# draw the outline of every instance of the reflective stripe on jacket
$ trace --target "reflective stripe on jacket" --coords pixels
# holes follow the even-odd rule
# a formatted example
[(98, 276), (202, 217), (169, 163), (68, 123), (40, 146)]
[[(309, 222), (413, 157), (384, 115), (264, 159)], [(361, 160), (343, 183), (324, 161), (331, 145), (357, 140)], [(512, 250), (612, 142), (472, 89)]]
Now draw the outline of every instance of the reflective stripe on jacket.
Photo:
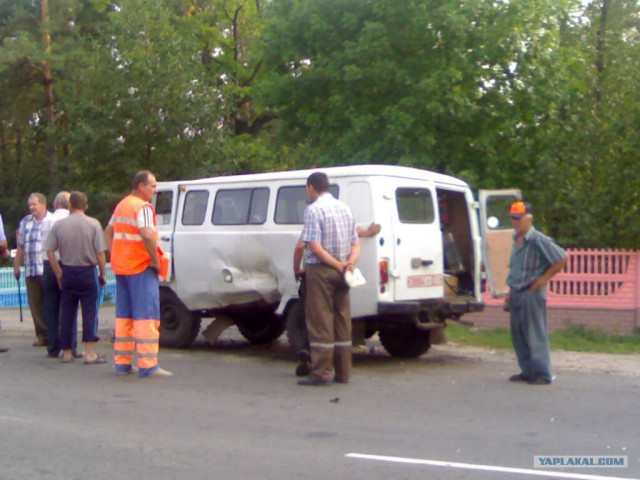
[[(147, 269), (151, 262), (151, 258), (145, 247), (137, 225), (137, 215), (141, 208), (151, 204), (133, 195), (128, 195), (117, 205), (113, 215), (113, 239), (111, 257), (111, 266), (114, 273), (120, 275), (136, 275)], [(155, 212), (152, 207), (153, 215), (153, 226), (157, 225)], [(157, 242), (157, 232), (155, 236)]]

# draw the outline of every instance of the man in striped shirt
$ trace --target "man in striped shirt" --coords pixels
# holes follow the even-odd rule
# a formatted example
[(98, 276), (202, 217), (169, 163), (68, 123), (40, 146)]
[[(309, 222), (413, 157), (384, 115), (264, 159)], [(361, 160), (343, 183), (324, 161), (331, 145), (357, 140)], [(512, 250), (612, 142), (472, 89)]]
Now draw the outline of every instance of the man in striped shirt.
[(305, 311), (311, 355), (311, 373), (307, 379), (299, 380), (299, 384), (312, 386), (329, 385), (334, 381), (340, 383), (348, 383), (351, 370), (351, 327), (349, 289), (344, 278), (345, 272), (352, 271), (360, 253), (360, 247), (354, 218), (348, 206), (331, 195), (327, 175), (321, 172), (315, 172), (307, 178), (307, 195), (311, 203), (304, 211), (304, 225), (300, 240), (308, 246), (304, 258), (307, 288), (305, 302)]
[(512, 223), (515, 230), (514, 241), (510, 262), (510, 269), (507, 281), (511, 291), (507, 300), (509, 305), (511, 336), (521, 373), (510, 376), (509, 381), (524, 381), (533, 385), (541, 385), (550, 384), (552, 380), (547, 326), (546, 305), (546, 283), (555, 275), (562, 270), (567, 262), (567, 253), (549, 237), (534, 229), (531, 204), (519, 201), (513, 203), (510, 208)]
[(14, 263), (14, 276), (19, 281), (21, 273), (20, 269), (24, 260), (25, 273), (28, 301), (35, 326), (36, 340), (32, 346), (39, 347), (47, 346), (47, 336), (44, 312), (44, 292), (42, 282), (46, 253), (43, 248), (41, 232), (43, 222), (51, 213), (46, 210), (46, 198), (43, 194), (35, 192), (28, 197), (28, 206), (30, 213), (22, 219), (19, 225), (17, 241), (17, 251)]

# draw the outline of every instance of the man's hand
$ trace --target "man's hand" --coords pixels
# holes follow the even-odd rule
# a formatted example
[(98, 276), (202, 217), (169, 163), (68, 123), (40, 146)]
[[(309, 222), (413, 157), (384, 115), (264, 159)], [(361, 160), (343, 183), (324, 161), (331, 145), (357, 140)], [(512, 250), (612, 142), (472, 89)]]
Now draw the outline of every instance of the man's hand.
[(18, 281), (20, 278), (20, 266), (16, 264), (14, 264), (14, 276)]
[(345, 262), (340, 262), (342, 267), (341, 273), (344, 274), (348, 271), (353, 272), (355, 267), (353, 264), (347, 261), (343, 261)]
[(98, 278), (100, 287), (104, 288), (107, 284), (107, 282), (106, 275), (102, 274), (100, 274)]
[(528, 291), (535, 292), (537, 291), (544, 286), (546, 282), (541, 278), (543, 277), (540, 277), (534, 281), (531, 285)]
[(300, 282), (305, 275), (305, 273), (304, 269), (294, 269), (294, 276), (296, 281), (299, 282)]

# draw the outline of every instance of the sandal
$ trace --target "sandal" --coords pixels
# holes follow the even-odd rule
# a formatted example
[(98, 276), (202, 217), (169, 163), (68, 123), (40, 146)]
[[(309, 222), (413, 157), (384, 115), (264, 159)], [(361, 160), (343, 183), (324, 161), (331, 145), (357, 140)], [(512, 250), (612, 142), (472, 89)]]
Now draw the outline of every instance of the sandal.
[(95, 359), (88, 361), (90, 360), (86, 360), (82, 363), (87, 365), (106, 364), (107, 362), (107, 358), (106, 360), (105, 356), (98, 355)]

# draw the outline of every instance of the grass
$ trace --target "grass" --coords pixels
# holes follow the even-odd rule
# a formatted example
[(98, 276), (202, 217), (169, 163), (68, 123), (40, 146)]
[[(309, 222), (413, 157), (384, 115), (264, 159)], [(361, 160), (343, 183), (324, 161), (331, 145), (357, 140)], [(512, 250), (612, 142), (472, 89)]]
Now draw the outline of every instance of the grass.
[[(564, 328), (550, 332), (551, 349), (572, 351), (593, 352), (619, 354), (629, 354), (640, 353), (640, 331), (627, 335), (618, 335), (605, 332), (601, 330), (591, 330), (582, 325), (568, 325)], [(513, 349), (509, 330), (505, 328), (487, 329), (478, 329), (450, 322), (447, 327), (446, 332), (449, 341), (466, 345), (478, 346), (496, 349)]]

